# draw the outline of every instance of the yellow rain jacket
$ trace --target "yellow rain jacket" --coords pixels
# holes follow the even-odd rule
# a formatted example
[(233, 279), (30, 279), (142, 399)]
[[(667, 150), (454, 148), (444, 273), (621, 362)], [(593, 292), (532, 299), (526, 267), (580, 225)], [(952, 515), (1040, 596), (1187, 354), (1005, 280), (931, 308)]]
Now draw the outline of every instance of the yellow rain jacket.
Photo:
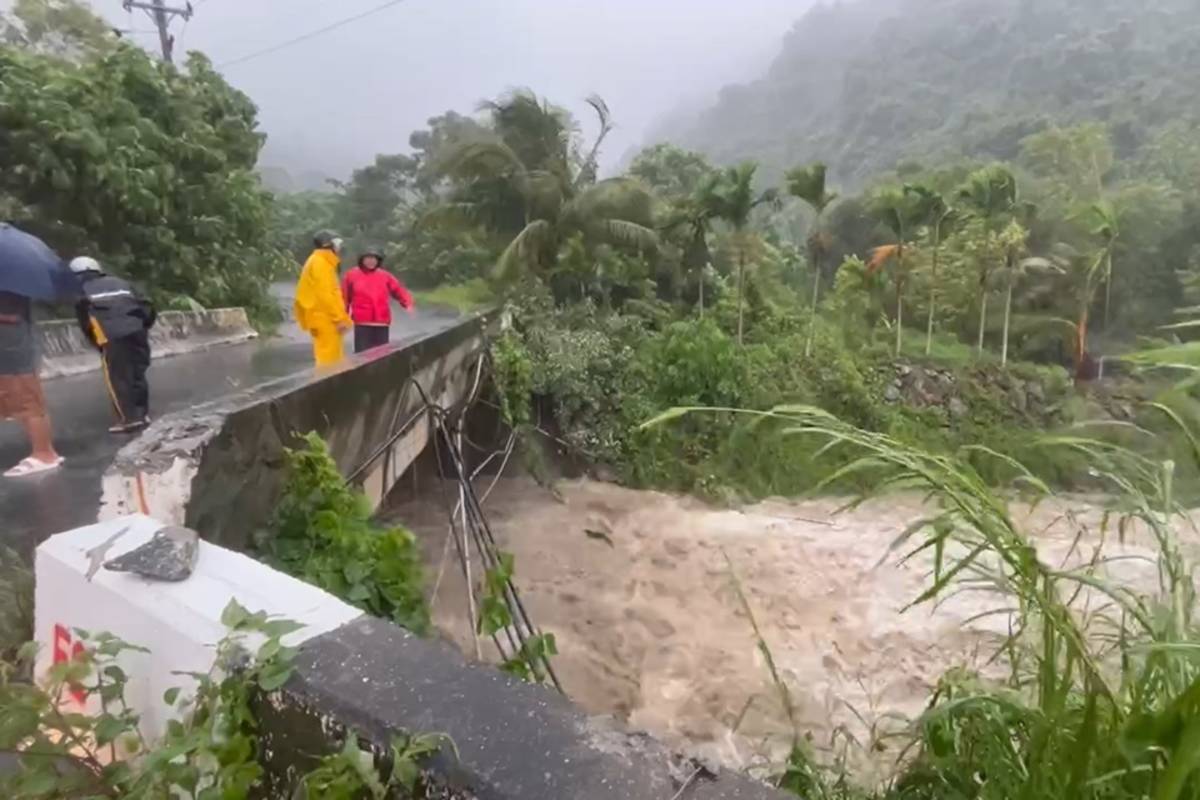
[(297, 286), (294, 307), (294, 316), (299, 327), (313, 336), (315, 360), (318, 366), (336, 363), (342, 359), (344, 354), (340, 326), (348, 327), (351, 323), (341, 289), (338, 274), (340, 259), (336, 253), (327, 249), (319, 249), (314, 251), (305, 264)]

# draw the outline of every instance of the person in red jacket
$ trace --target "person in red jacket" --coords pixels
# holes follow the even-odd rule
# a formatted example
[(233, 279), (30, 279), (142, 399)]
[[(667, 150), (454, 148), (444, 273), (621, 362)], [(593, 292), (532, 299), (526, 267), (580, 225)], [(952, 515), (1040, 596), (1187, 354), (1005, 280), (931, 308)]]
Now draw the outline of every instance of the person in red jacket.
[(411, 314), (415, 305), (412, 296), (399, 280), (382, 268), (384, 259), (382, 254), (377, 251), (369, 251), (360, 256), (356, 266), (345, 275), (342, 288), (349, 314), (354, 324), (355, 354), (389, 343), (391, 318), (390, 298), (394, 297), (403, 308)]

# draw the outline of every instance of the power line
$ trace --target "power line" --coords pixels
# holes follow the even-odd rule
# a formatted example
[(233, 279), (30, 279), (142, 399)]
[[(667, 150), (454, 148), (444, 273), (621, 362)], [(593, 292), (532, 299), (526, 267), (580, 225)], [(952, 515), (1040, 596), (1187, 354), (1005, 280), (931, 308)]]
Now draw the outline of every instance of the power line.
[(219, 64), (219, 68), (226, 68), (268, 55), (319, 36), (363, 19), (405, 2), (407, 0), (391, 0), (378, 6), (310, 32), (265, 49)]

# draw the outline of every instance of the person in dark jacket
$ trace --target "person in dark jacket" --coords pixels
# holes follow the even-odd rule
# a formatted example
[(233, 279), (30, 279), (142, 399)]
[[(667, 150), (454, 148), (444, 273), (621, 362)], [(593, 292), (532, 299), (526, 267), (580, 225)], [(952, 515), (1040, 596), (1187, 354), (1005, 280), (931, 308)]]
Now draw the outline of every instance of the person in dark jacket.
[(391, 312), (390, 299), (394, 298), (410, 314), (415, 305), (412, 296), (399, 280), (383, 269), (383, 255), (378, 251), (368, 251), (359, 257), (357, 266), (349, 271), (343, 280), (342, 291), (350, 317), (354, 323), (355, 341), (355, 354), (388, 344), (390, 337)]
[(70, 261), (70, 268), (79, 280), (82, 292), (76, 307), (77, 317), (84, 334), (101, 353), (103, 372), (118, 421), (108, 429), (112, 433), (133, 433), (149, 424), (149, 390), (146, 374), (151, 362), (151, 352), (148, 333), (158, 318), (155, 309), (129, 282), (105, 273), (94, 258), (80, 257)]

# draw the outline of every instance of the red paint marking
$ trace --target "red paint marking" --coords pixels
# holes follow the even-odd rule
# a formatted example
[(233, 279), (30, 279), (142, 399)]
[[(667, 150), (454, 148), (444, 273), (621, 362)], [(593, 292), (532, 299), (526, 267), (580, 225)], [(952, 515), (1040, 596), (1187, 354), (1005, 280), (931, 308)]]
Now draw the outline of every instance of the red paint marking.
[[(80, 659), (85, 653), (85, 649), (82, 643), (74, 640), (71, 631), (61, 624), (56, 624), (54, 628), (53, 661), (55, 665), (71, 660)], [(68, 692), (71, 698), (81, 705), (87, 701), (87, 692), (81, 687), (76, 684), (68, 687)]]

